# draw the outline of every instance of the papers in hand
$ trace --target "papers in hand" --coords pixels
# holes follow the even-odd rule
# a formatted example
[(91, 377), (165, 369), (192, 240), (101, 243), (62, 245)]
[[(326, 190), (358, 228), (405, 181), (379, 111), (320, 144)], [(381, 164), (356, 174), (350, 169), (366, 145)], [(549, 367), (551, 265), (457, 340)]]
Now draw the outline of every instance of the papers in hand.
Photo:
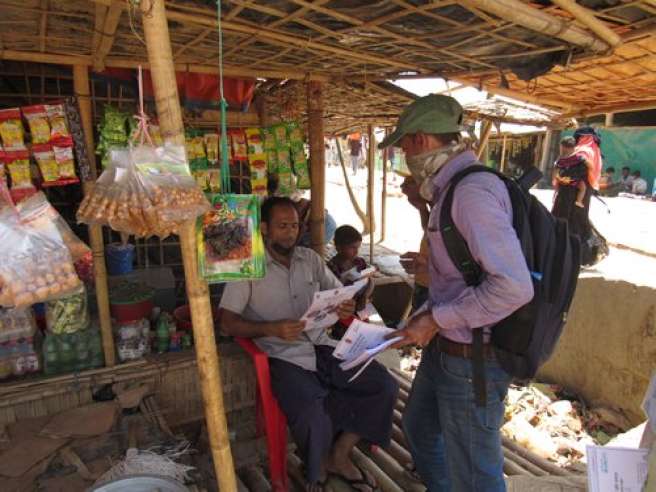
[(355, 267), (347, 271), (342, 274), (340, 280), (345, 284), (350, 284), (363, 279), (371, 277), (376, 271), (376, 268), (372, 266), (363, 270), (359, 272)]
[(639, 449), (593, 446), (586, 446), (588, 481), (589, 492), (614, 492), (620, 490), (624, 491), (637, 492), (642, 490), (647, 478), (649, 449)]
[(396, 337), (386, 340), (385, 337), (396, 331), (383, 326), (363, 322), (358, 320), (354, 320), (333, 352), (333, 356), (343, 361), (340, 365), (341, 370), (350, 370), (365, 363), (365, 366), (348, 381), (352, 381), (359, 376), (373, 358), (378, 354), (382, 352), (401, 339), (401, 337)]
[(350, 286), (340, 288), (326, 291), (321, 291), (314, 294), (314, 298), (310, 307), (300, 320), (305, 321), (306, 325), (304, 331), (320, 328), (326, 328), (331, 326), (339, 320), (336, 312), (340, 304), (345, 301), (352, 299), (355, 295), (367, 285), (367, 280), (363, 279)]

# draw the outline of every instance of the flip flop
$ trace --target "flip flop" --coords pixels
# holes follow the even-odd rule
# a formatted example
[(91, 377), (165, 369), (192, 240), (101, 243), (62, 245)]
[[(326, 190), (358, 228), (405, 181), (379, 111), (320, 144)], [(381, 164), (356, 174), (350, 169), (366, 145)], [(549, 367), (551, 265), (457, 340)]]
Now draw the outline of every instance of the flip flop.
[(330, 472), (330, 475), (332, 475), (347, 483), (349, 485), (356, 490), (362, 490), (360, 489), (355, 489), (355, 487), (360, 486), (365, 486), (370, 488), (372, 492), (378, 491), (379, 487), (373, 478), (370, 473), (369, 473), (358, 465), (357, 463), (353, 463), (358, 470), (362, 478), (356, 479), (350, 479), (346, 477), (340, 473), (334, 472)]

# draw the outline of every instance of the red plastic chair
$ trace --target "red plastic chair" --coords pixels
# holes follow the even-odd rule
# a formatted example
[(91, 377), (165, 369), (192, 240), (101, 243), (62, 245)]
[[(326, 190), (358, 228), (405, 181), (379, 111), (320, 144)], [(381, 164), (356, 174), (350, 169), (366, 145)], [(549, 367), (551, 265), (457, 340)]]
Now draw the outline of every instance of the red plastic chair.
[(270, 476), (274, 492), (286, 492), (289, 488), (287, 469), (287, 425), (286, 418), (272, 393), (268, 358), (267, 354), (258, 348), (251, 339), (235, 337), (236, 341), (251, 357), (255, 366), (258, 390), (257, 410), (259, 431), (266, 434)]

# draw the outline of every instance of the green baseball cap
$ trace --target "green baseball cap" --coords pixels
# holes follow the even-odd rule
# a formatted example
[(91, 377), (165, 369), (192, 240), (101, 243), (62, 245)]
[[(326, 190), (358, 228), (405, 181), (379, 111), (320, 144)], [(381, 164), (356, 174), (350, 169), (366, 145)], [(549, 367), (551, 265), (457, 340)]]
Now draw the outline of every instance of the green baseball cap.
[(462, 131), (463, 109), (459, 102), (451, 96), (432, 94), (417, 99), (402, 112), (397, 123), (395, 131), (390, 134), (378, 145), (379, 150), (389, 146), (396, 146), (403, 136), (420, 132), (428, 134), (437, 134), (456, 133)]

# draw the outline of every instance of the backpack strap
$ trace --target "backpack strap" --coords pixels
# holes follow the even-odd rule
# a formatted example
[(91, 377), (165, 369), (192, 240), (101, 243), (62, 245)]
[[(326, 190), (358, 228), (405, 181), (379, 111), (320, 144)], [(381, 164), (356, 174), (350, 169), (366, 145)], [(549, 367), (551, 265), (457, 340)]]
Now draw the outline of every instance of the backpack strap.
[[(483, 172), (494, 174), (505, 182), (507, 178), (494, 170), (478, 163), (459, 172), (450, 180), (448, 190), (440, 211), (440, 229), (443, 241), (449, 257), (460, 272), (468, 286), (477, 286), (482, 282), (484, 273), (473, 257), (469, 248), (464, 238), (455, 225), (452, 215), (452, 207), (455, 188), (460, 181), (472, 173)], [(472, 345), (472, 362), (473, 384), (477, 407), (485, 407), (487, 402), (483, 332), (483, 328), (476, 328), (471, 331), (473, 336)]]

